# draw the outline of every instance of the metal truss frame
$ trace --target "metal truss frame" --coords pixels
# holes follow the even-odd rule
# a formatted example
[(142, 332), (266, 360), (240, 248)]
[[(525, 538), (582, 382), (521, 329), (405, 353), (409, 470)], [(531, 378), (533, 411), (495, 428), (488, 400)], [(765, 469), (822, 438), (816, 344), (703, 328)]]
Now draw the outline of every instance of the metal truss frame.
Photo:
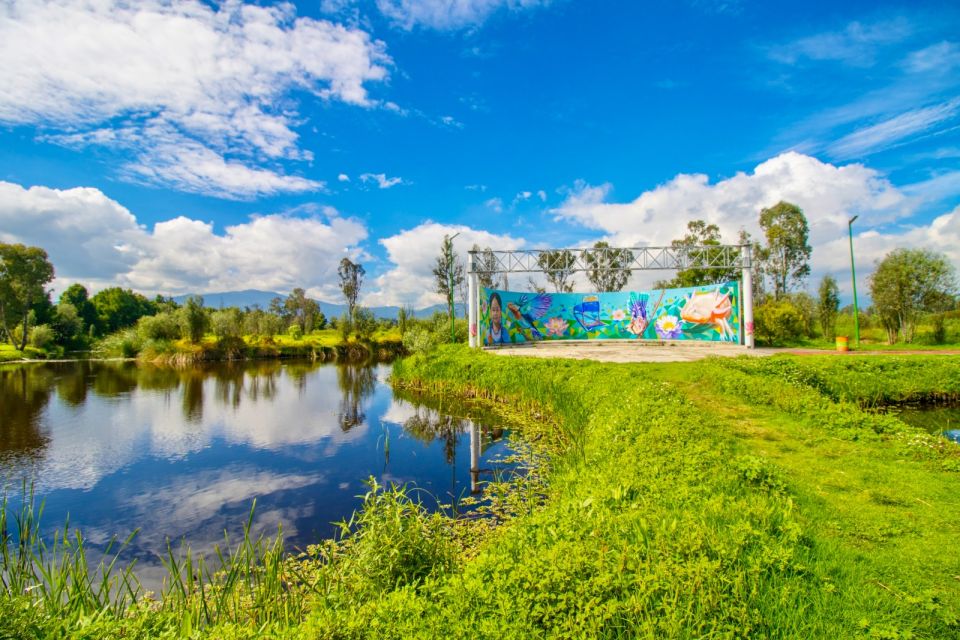
[[(479, 282), (479, 274), (512, 273), (549, 273), (557, 271), (583, 272), (598, 268), (619, 271), (652, 270), (669, 270), (680, 271), (691, 268), (711, 270), (741, 271), (740, 284), (743, 308), (741, 341), (747, 348), (754, 348), (753, 296), (752, 291), (752, 253), (750, 245), (710, 245), (685, 247), (641, 247), (619, 248), (501, 250), (470, 250), (468, 261), (468, 301), (469, 345), (478, 349), (483, 344), (478, 332), (479, 299), (481, 288)], [(541, 261), (546, 253), (551, 259)]]
[[(689, 268), (722, 270), (747, 269), (751, 267), (751, 254), (746, 245), (709, 245), (686, 247), (652, 247), (565, 249), (549, 249), (470, 251), (473, 273), (483, 274), (504, 273), (548, 273), (555, 270), (574, 272), (585, 272), (599, 267), (607, 270), (620, 271), (649, 270), (684, 270)], [(552, 265), (540, 263), (544, 255), (550, 255), (556, 262)]]

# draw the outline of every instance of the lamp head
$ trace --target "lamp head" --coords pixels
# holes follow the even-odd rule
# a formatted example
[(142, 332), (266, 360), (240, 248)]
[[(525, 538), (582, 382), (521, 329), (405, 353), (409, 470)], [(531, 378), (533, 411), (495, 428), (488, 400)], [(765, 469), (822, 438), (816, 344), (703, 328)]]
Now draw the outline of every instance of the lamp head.
[(858, 219), (859, 215), (854, 215), (853, 217), (849, 219), (848, 225), (851, 225)]

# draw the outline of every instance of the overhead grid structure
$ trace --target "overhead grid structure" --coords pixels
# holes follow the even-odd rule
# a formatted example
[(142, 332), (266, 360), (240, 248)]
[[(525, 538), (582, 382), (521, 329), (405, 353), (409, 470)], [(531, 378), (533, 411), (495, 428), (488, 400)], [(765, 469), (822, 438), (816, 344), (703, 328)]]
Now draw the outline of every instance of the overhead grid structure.
[[(563, 265), (563, 270), (569, 272), (585, 272), (595, 269), (598, 260), (610, 271), (632, 272), (639, 270), (656, 270), (679, 271), (689, 269), (727, 271), (741, 269), (740, 287), (743, 304), (743, 320), (742, 343), (748, 348), (754, 348), (752, 258), (751, 245), (711, 245), (687, 247), (603, 247), (580, 249), (535, 249), (479, 251), (469, 250), (468, 267), (468, 285), (469, 343), (472, 348), (482, 346), (478, 330), (479, 300), (480, 293), (479, 276), (515, 273), (547, 273), (552, 270), (543, 267), (542, 255), (555, 255), (559, 250), (572, 256), (572, 260)], [(484, 260), (478, 260), (478, 254), (484, 254)]]

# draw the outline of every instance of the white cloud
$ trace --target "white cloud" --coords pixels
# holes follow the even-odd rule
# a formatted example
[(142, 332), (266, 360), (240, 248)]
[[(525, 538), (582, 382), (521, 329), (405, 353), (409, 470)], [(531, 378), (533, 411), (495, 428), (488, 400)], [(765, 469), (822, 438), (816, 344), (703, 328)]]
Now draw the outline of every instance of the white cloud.
[(394, 186), (409, 184), (400, 177), (388, 177), (383, 173), (377, 174), (365, 173), (360, 176), (361, 183), (376, 183), (379, 189), (388, 189)]
[[(318, 183), (286, 176), (276, 167), (240, 170), (239, 155), (248, 163), (309, 159), (311, 155), (298, 147), (296, 102), (290, 98), (291, 91), (307, 91), (322, 99), (336, 100), (363, 107), (373, 106), (365, 85), (385, 79), (391, 62), (383, 45), (361, 30), (298, 16), (290, 3), (266, 8), (229, 0), (215, 8), (195, 0), (121, 2), (117, 0), (40, 2), (28, 0), (12, 0), (0, 6), (0, 108), (0, 123), (38, 126), (48, 131), (50, 140), (71, 144), (102, 144), (123, 149), (136, 157), (129, 175), (151, 173), (150, 179), (168, 182), (178, 188), (206, 193), (208, 183), (216, 195), (238, 189), (241, 196), (317, 188)], [(187, 179), (171, 170), (171, 161), (178, 146), (190, 147), (189, 158), (196, 162)]]
[(350, 176), (346, 174), (342, 173), (338, 175), (338, 181), (343, 182), (350, 182)]
[(547, 198), (547, 193), (543, 190), (538, 190), (537, 192), (537, 196), (539, 197), (542, 202), (546, 202)]
[(496, 12), (501, 10), (518, 11), (549, 5), (550, 0), (377, 0), (376, 4), (381, 13), (399, 27), (408, 30), (418, 27), (440, 30), (456, 30), (480, 25)]
[(839, 61), (852, 66), (866, 67), (874, 64), (877, 50), (884, 45), (900, 42), (911, 35), (914, 30), (911, 24), (903, 18), (866, 24), (855, 21), (850, 23), (841, 31), (827, 32), (801, 38), (788, 44), (771, 47), (768, 53), (773, 60), (788, 64), (795, 64), (803, 60), (822, 61)]
[(933, 72), (938, 73), (949, 73), (960, 66), (960, 46), (954, 42), (944, 41), (910, 53), (905, 62), (905, 66), (910, 72), (917, 73)]
[(494, 197), (489, 199), (484, 202), (484, 205), (495, 213), (502, 213), (503, 209), (503, 203), (502, 199), (498, 197)]
[(325, 183), (300, 177), (283, 175), (273, 171), (248, 166), (240, 162), (227, 160), (222, 156), (204, 145), (183, 140), (179, 141), (172, 140), (165, 144), (154, 146), (147, 157), (142, 157), (125, 165), (122, 170), (126, 175), (134, 177), (143, 182), (160, 186), (170, 186), (180, 190), (227, 198), (250, 198), (282, 192), (303, 192), (323, 190)]
[[(888, 253), (897, 248), (924, 248), (943, 253), (960, 273), (960, 206), (936, 218), (928, 224), (901, 227), (890, 231), (866, 230), (854, 236), (854, 243), (858, 282), (858, 292), (865, 292), (869, 296), (868, 281), (875, 265)], [(821, 246), (815, 266), (818, 272), (829, 272), (842, 275), (838, 278), (842, 290), (849, 291), (849, 241), (845, 235), (839, 235)]]
[(435, 292), (436, 284), (432, 270), (435, 265), (444, 236), (460, 233), (454, 240), (454, 249), (465, 262), (469, 251), (475, 243), (482, 248), (489, 247), (499, 250), (517, 249), (525, 245), (524, 240), (504, 234), (496, 234), (461, 225), (448, 225), (432, 222), (426, 222), (412, 229), (406, 230), (380, 241), (387, 251), (388, 259), (395, 266), (373, 281), (373, 291), (364, 299), (364, 304), (369, 306), (411, 304), (419, 308), (442, 302), (443, 298)]
[(79, 281), (95, 289), (115, 285), (128, 286), (144, 292), (171, 294), (218, 291), (253, 288), (286, 291), (298, 286), (309, 289), (313, 295), (328, 299), (337, 299), (336, 266), (342, 255), (359, 256), (357, 245), (368, 237), (362, 222), (340, 216), (333, 208), (322, 208), (307, 216), (277, 214), (254, 216), (247, 222), (226, 227), (220, 234), (211, 223), (179, 217), (157, 223), (152, 230), (145, 229), (126, 208), (92, 187), (61, 190), (39, 187), (26, 188), (0, 181), (0, 240), (45, 247), (57, 271), (56, 289), (62, 289), (65, 283)]
[(60, 190), (37, 186), (28, 189), (16, 184), (0, 181), (0, 242), (19, 242), (33, 246), (41, 246), (47, 251), (57, 271), (57, 276), (72, 279), (107, 280), (132, 268), (139, 258), (138, 248), (146, 234), (130, 211), (95, 188), (79, 188)]
[(888, 147), (916, 134), (926, 132), (937, 125), (953, 118), (960, 110), (960, 99), (954, 99), (937, 105), (912, 110), (890, 118), (878, 123), (860, 128), (829, 145), (827, 150), (833, 158), (846, 159), (876, 152)]
[(860, 215), (860, 225), (873, 228), (911, 215), (917, 203), (893, 185), (881, 174), (860, 164), (837, 166), (794, 152), (788, 152), (761, 163), (750, 173), (740, 173), (714, 184), (704, 174), (680, 174), (668, 182), (643, 193), (631, 202), (620, 203), (608, 202), (613, 187), (608, 184), (597, 186), (578, 184), (561, 206), (551, 211), (557, 218), (572, 221), (607, 234), (606, 239), (616, 246), (661, 246), (684, 234), (687, 220), (702, 219), (719, 226), (725, 240), (734, 242), (741, 227), (759, 237), (758, 217), (760, 210), (783, 200), (795, 203), (802, 208), (809, 222), (814, 268), (828, 263), (828, 243), (845, 236), (849, 217), (855, 213)]

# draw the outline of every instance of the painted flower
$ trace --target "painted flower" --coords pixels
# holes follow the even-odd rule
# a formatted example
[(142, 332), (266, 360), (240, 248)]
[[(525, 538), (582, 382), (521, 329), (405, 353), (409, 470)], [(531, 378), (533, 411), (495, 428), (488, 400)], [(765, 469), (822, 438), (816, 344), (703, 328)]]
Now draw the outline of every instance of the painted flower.
[(672, 315), (663, 315), (658, 318), (655, 323), (655, 329), (658, 336), (662, 339), (675, 339), (681, 336), (682, 330), (679, 318)]
[(613, 311), (610, 316), (612, 320), (618, 322), (622, 321), (626, 318), (626, 314), (623, 310), (618, 308)]
[(548, 335), (553, 336), (561, 337), (565, 334), (569, 327), (569, 325), (567, 321), (559, 317), (555, 317), (549, 319), (544, 325), (548, 332)]

